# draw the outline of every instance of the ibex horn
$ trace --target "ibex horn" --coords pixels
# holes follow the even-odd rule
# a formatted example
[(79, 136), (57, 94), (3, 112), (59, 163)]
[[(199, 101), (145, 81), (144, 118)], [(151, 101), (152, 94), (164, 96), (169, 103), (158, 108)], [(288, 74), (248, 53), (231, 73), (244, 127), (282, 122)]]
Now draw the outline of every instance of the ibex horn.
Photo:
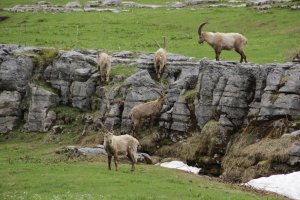
[(162, 48), (161, 47), (157, 41), (155, 39), (156, 45), (157, 43), (158, 48)]
[(198, 34), (201, 35), (203, 26), (209, 23), (207, 22), (205, 22), (201, 24), (198, 29)]
[(165, 95), (160, 91), (156, 89), (152, 89), (156, 92), (162, 97)]

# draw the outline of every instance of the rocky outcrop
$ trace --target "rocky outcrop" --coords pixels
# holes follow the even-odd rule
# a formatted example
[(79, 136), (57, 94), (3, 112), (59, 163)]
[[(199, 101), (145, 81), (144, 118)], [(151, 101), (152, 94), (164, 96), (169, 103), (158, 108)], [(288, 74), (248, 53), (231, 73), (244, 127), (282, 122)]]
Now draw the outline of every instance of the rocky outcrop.
[[(109, 129), (119, 129), (121, 133), (130, 133), (132, 126), (128, 113), (135, 105), (155, 99), (159, 96), (153, 89), (163, 90), (167, 97), (167, 103), (163, 106), (160, 118), (156, 121), (157, 131), (154, 138), (147, 133), (148, 140), (153, 143), (152, 153), (167, 140), (172, 144), (192, 136), (200, 136), (199, 148), (194, 151), (194, 159), (188, 161), (203, 167), (203, 173), (219, 175), (224, 171), (224, 176), (238, 176), (237, 180), (248, 180), (240, 171), (236, 170), (236, 174), (226, 171), (230, 168), (234, 169), (232, 159), (238, 159), (240, 155), (236, 149), (248, 149), (259, 141), (261, 147), (267, 144), (268, 140), (263, 138), (274, 138), (274, 145), (281, 145), (281, 134), (288, 134), (299, 129), (300, 107), (300, 63), (294, 62), (279, 64), (260, 65), (252, 63), (213, 61), (206, 59), (199, 60), (173, 54), (168, 54), (168, 62), (160, 80), (156, 80), (153, 64), (153, 54), (145, 54), (129, 52), (109, 52), (112, 57), (112, 71), (115, 65), (137, 66), (137, 72), (126, 78), (123, 74), (115, 75), (109, 85), (103, 85), (100, 81), (96, 62), (97, 50), (59, 51), (51, 62), (44, 62), (43, 66), (38, 66), (35, 54), (41, 55), (42, 48), (21, 47), (10, 45), (0, 45), (0, 129), (1, 133), (8, 132), (22, 120), (26, 120), (26, 127), (31, 131), (49, 131), (57, 115), (51, 108), (59, 105), (63, 105), (76, 108), (82, 111), (96, 111), (99, 118), (91, 121), (98, 127), (104, 126)], [(281, 152), (282, 159), (275, 166), (284, 166), (287, 171), (298, 169), (298, 158), (296, 152), (297, 148), (291, 146), (299, 144), (299, 137), (292, 137), (282, 146), (292, 148), (291, 152)], [(245, 151), (244, 157), (249, 159), (249, 165), (242, 167), (252, 169), (258, 166), (259, 162), (267, 163), (267, 154), (253, 160)], [(141, 139), (148, 131), (148, 121), (144, 119), (141, 128)], [(249, 142), (243, 143), (243, 133), (251, 136)], [(266, 173), (262, 167), (262, 171), (251, 174), (255, 177)], [(278, 156), (275, 148), (271, 155)], [(206, 141), (207, 137), (211, 137), (212, 141)], [(212, 126), (214, 131), (207, 130)], [(222, 164), (224, 158), (229, 159)]]
[(15, 46), (7, 46), (0, 45), (0, 133), (6, 133), (10, 131), (19, 124), (19, 123), (23, 118), (23, 111), (22, 104), (28, 85), (29, 81), (30, 82), (34, 66), (33, 60), (29, 57), (21, 54), (13, 55), (13, 51), (19, 47)]

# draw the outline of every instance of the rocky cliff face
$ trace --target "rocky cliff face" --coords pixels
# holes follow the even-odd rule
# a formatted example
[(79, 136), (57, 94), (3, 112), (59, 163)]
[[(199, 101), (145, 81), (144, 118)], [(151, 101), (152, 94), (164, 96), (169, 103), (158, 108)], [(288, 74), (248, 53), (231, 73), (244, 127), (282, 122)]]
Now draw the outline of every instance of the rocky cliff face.
[[(244, 129), (244, 134), (255, 135), (253, 141), (244, 145), (251, 145), (273, 134), (276, 139), (280, 139), (282, 134), (297, 130), (300, 116), (300, 63), (294, 63), (260, 65), (252, 63), (242, 64), (235, 62), (218, 62), (205, 59), (199, 60), (177, 55), (169, 54), (167, 66), (160, 81), (156, 80), (152, 62), (153, 54), (139, 54), (131, 52), (112, 52), (113, 65), (137, 66), (137, 72), (127, 78), (123, 75), (114, 75), (112, 83), (104, 86), (100, 81), (100, 77), (97, 71), (96, 55), (97, 51), (57, 51), (50, 61), (42, 48), (21, 47), (10, 45), (0, 45), (0, 133), (7, 133), (23, 121), (27, 122), (25, 126), (29, 131), (47, 131), (55, 124), (56, 114), (51, 108), (60, 105), (65, 105), (85, 111), (96, 111), (100, 114), (96, 121), (101, 121), (108, 128), (118, 128), (123, 134), (131, 131), (131, 122), (128, 118), (128, 113), (133, 106), (143, 102), (157, 98), (158, 94), (152, 88), (164, 90), (168, 98), (167, 104), (163, 107), (158, 123), (158, 132), (154, 141), (158, 142), (166, 139), (175, 142), (183, 140), (194, 135), (206, 135), (201, 132), (209, 121), (214, 121), (218, 131), (213, 137), (211, 144), (214, 148), (209, 153), (196, 148), (193, 163), (205, 168), (205, 173), (218, 175), (222, 173), (222, 158), (226, 157), (232, 147), (232, 143)], [(267, 131), (263, 136), (257, 133), (261, 130), (252, 128), (271, 121), (276, 125), (269, 124), (264, 126), (268, 130), (273, 127), (274, 131)], [(299, 169), (299, 156), (293, 162), (287, 166), (288, 170)], [(292, 145), (299, 145), (299, 137), (297, 137), (284, 147), (288, 149)], [(214, 166), (214, 174), (209, 170)], [(285, 122), (276, 122), (283, 119)], [(144, 127), (149, 126), (145, 122)], [(278, 133), (275, 137), (274, 132)]]

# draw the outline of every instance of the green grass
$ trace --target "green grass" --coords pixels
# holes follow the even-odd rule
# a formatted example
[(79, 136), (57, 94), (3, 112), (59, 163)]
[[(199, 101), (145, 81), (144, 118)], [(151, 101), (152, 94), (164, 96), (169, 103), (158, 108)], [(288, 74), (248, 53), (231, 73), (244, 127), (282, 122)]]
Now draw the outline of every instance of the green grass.
[(116, 65), (111, 68), (111, 75), (112, 77), (116, 75), (121, 75), (125, 77), (123, 78), (127, 78), (132, 75), (137, 71), (137, 66), (121, 65)]
[[(59, 148), (59, 145), (48, 143), (43, 143), (44, 134), (32, 133), (24, 133), (27, 137), (19, 138), (23, 133), (15, 133), (15, 135), (4, 142), (0, 140), (0, 173), (1, 177), (0, 188), (0, 199), (104, 199), (280, 199), (279, 197), (271, 196), (264, 196), (257, 194), (244, 191), (240, 186), (228, 185), (183, 172), (154, 166), (138, 164), (136, 172), (132, 173), (128, 164), (121, 163), (119, 172), (113, 171), (108, 171), (105, 162), (98, 160), (91, 162), (79, 160), (69, 160), (65, 159), (60, 155), (55, 154), (54, 150)], [(62, 141), (60, 145), (66, 144)]]
[[(1, 0), (0, 3), (0, 8), (5, 8), (14, 7), (16, 5), (34, 5), (41, 1), (42, 0), (13, 0), (15, 1), (7, 0)], [(48, 0), (46, 1), (56, 5), (63, 5), (69, 2), (73, 2), (69, 0)], [(89, 0), (77, 0), (75, 1), (79, 1), (82, 5)]]
[[(198, 45), (197, 40), (198, 40), (197, 29), (199, 24), (205, 20), (209, 20), (210, 24), (205, 27), (205, 31), (234, 32), (239, 32), (245, 35), (248, 39), (248, 43), (245, 49), (246, 54), (250, 62), (264, 63), (277, 62), (284, 62), (286, 58), (290, 57), (291, 50), (299, 48), (300, 40), (300, 27), (299, 12), (286, 9), (272, 9), (265, 14), (261, 14), (260, 11), (250, 8), (216, 8), (212, 9), (192, 10), (140, 9), (131, 9), (127, 12), (117, 14), (107, 13), (17, 13), (0, 12), (0, 14), (10, 16), (10, 18), (0, 23), (0, 43), (13, 43), (25, 45), (32, 45), (62, 48), (97, 48), (111, 50), (127, 50), (153, 52), (157, 49), (154, 40), (162, 40), (162, 36), (166, 36), (167, 40), (167, 50), (170, 52), (200, 58), (207, 57), (214, 60), (214, 52), (212, 48), (206, 44), (202, 45)], [(239, 61), (239, 55), (233, 51), (223, 51), (221, 55), (221, 60), (232, 60)], [(77, 36), (77, 25), (79, 31)]]
[[(13, 7), (16, 5), (33, 5), (37, 4), (40, 0), (13, 0), (15, 1), (7, 0), (1, 0), (0, 3), (0, 8), (4, 8)], [(182, 0), (134, 0), (134, 2), (146, 4), (152, 4), (165, 5), (171, 2), (180, 1), (184, 1)], [(50, 2), (55, 5), (64, 5), (68, 3), (69, 2), (73, 2), (69, 0), (47, 0), (47, 2)], [(75, 0), (80, 2), (82, 6), (83, 6), (85, 2), (90, 1), (88, 0)]]

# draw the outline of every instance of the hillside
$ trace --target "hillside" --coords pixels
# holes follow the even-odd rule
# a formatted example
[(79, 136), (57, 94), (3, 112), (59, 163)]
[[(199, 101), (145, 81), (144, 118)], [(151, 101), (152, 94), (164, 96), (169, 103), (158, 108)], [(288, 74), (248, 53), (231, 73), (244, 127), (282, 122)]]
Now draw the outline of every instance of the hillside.
[[(197, 0), (176, 2), (140, 0), (136, 2), (126, 2), (117, 0), (68, 2), (52, 0), (47, 2), (17, 0), (17, 2), (0, 1), (0, 173), (4, 180), (0, 184), (0, 199), (180, 199), (184, 196), (188, 199), (283, 199), (268, 193), (255, 191), (236, 185), (257, 178), (277, 174), (291, 173), (300, 170), (300, 63), (294, 57), (299, 51), (300, 37), (299, 2), (286, 0), (241, 1)], [(201, 168), (199, 176), (139, 163), (136, 172), (129, 172), (129, 165), (122, 159), (120, 172), (107, 171), (105, 155), (87, 155), (80, 153), (77, 147), (95, 147), (103, 142), (103, 134), (112, 129), (115, 135), (133, 133), (133, 123), (128, 114), (134, 106), (160, 98), (159, 91), (165, 95), (165, 100), (151, 129), (151, 120), (140, 118), (141, 122), (136, 136), (141, 145), (140, 152), (147, 156), (147, 164), (175, 160), (180, 160), (190, 165)], [(215, 61), (215, 51), (207, 44), (199, 45), (197, 31), (199, 24), (208, 20), (205, 31), (239, 32), (246, 36), (248, 40), (245, 50), (249, 63), (239, 63), (239, 55), (234, 51), (222, 51), (221, 61)], [(154, 53), (157, 49), (155, 40), (162, 44), (163, 36), (167, 39), (167, 63), (160, 79), (156, 77), (153, 63)], [(100, 80), (97, 60), (99, 52), (107, 52), (111, 57), (112, 65), (110, 82), (106, 83)]]

